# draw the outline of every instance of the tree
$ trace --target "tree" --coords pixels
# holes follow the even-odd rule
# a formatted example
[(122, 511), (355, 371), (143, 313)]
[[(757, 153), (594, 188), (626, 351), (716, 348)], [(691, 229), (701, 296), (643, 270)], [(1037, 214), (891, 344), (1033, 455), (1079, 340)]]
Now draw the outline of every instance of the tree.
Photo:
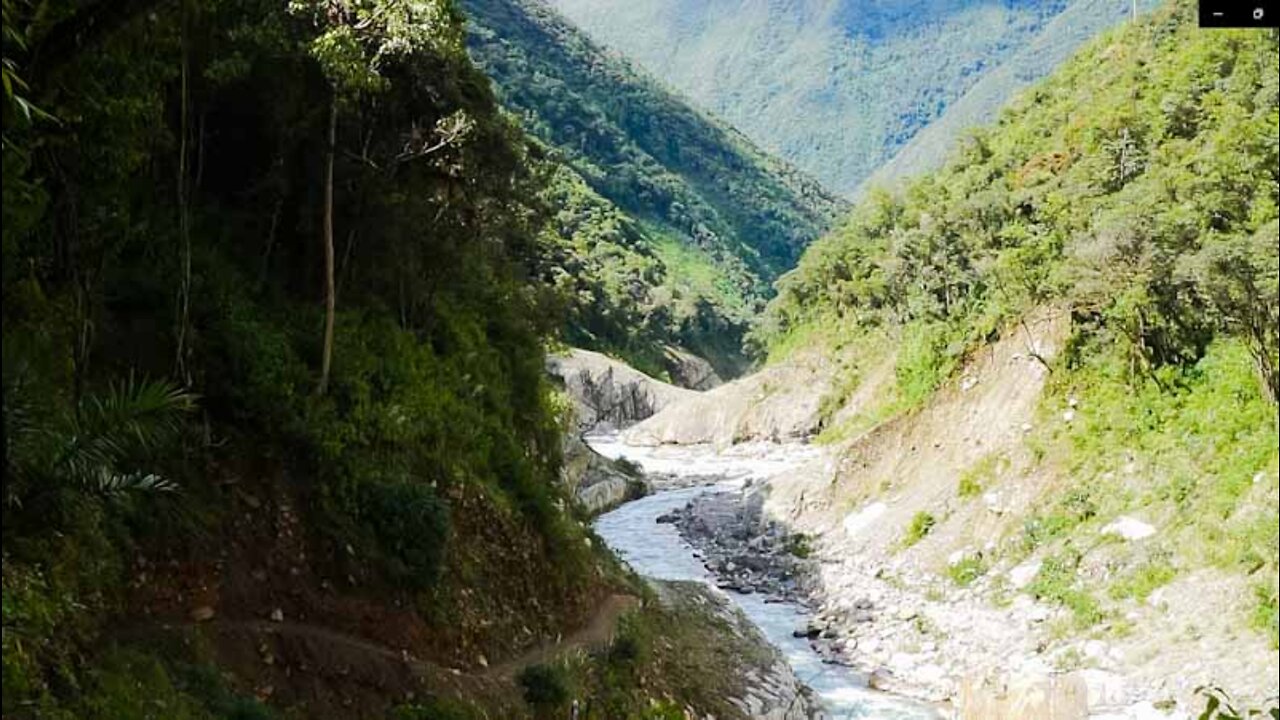
[[(331, 87), (325, 165), (324, 214), (322, 235), (325, 263), (325, 321), (321, 375), (317, 390), (321, 395), (327, 391), (331, 367), (336, 306), (334, 231), (334, 171), (339, 115), (343, 106), (357, 102), (361, 96), (381, 92), (389, 85), (383, 73), (387, 64), (425, 50), (445, 53), (462, 51), (462, 37), (446, 3), (441, 0), (294, 0), (289, 7), (292, 13), (309, 17), (321, 32), (311, 43), (310, 53), (319, 63)], [(442, 130), (443, 139), (434, 143), (430, 138), (408, 142), (396, 161), (404, 161), (428, 155), (463, 136), (470, 127), (465, 116), (457, 113)]]
[(1260, 228), (1250, 237), (1235, 237), (1210, 241), (1196, 254), (1187, 258), (1179, 267), (1180, 274), (1192, 281), (1222, 325), (1243, 335), (1252, 355), (1264, 390), (1274, 403), (1280, 396), (1280, 278), (1277, 268), (1280, 263), (1280, 247), (1276, 244), (1280, 233), (1276, 220)]

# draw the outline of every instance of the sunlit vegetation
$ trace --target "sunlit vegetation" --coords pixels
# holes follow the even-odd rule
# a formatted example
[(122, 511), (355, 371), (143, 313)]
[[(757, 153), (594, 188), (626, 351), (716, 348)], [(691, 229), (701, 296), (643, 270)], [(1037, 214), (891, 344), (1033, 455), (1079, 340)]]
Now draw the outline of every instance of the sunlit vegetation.
[(741, 338), (769, 293), (769, 282), (793, 265), (807, 244), (827, 229), (842, 205), (806, 176), (760, 152), (737, 132), (697, 111), (620, 58), (600, 48), (539, 3), (526, 0), (465, 0), (471, 55), (492, 78), (501, 101), (531, 134), (546, 143), (551, 159), (567, 166), (552, 180), (560, 231), (573, 251), (557, 271), (571, 278), (569, 340), (619, 355), (648, 370), (656, 366), (663, 342), (681, 345), (709, 359), (723, 375), (736, 374), (747, 366)]
[[(1034, 593), (1071, 608), (1077, 626), (1094, 626), (1106, 611), (1074, 576), (1074, 554), (1093, 548), (1100, 528), (1122, 513), (1138, 511), (1170, 535), (1171, 558), (1120, 558), (1124, 572), (1109, 592), (1113, 600), (1142, 599), (1186, 569), (1208, 565), (1262, 579), (1250, 623), (1274, 637), (1278, 477), (1276, 399), (1280, 299), (1278, 293), (1277, 43), (1274, 32), (1198, 32), (1194, 4), (1181, 1), (1099, 39), (1046, 82), (1029, 90), (991, 127), (973, 133), (946, 167), (895, 194), (877, 193), (862, 202), (843, 227), (811, 246), (796, 270), (779, 280), (779, 294), (754, 332), (755, 340), (777, 351), (814, 339), (830, 347), (882, 332), (899, 339), (895, 388), (885, 393), (892, 412), (910, 412), (950, 380), (972, 350), (997, 338), (1036, 308), (1058, 307), (1072, 318), (1068, 347), (1053, 361), (1039, 423), (1027, 441), (1031, 459), (1063, 478), (1032, 509), (1012, 554), (1049, 553), (1056, 559), (1042, 574)], [(994, 470), (984, 462), (956, 481), (962, 498), (979, 494)]]

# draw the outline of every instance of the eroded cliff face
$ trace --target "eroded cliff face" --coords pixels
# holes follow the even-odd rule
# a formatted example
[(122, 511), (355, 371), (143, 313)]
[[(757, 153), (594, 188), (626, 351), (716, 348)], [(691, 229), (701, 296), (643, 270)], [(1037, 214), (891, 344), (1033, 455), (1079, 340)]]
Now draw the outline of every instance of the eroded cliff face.
[(698, 395), (695, 391), (683, 389), (651, 377), (623, 363), (596, 352), (574, 348), (565, 353), (547, 356), (547, 369), (550, 375), (562, 385), (574, 403), (579, 432), (608, 431), (625, 428), (649, 417), (677, 400)]
[[(1063, 385), (1057, 359), (1071, 336), (1071, 317), (1061, 310), (1045, 309), (1006, 329), (999, 340), (973, 352), (954, 377), (919, 407), (878, 422), (877, 404), (893, 389), (892, 362), (869, 370), (841, 408), (826, 408), (826, 417), (853, 422), (866, 415), (864, 429), (815, 447), (815, 457), (758, 487), (765, 520), (808, 537), (813, 549), (811, 579), (802, 589), (819, 609), (811, 635), (823, 656), (864, 669), (879, 688), (953, 706), (957, 720), (1189, 718), (1204, 705), (1195, 687), (1220, 684), (1246, 704), (1258, 705), (1274, 694), (1279, 658), (1263, 634), (1245, 631), (1252, 596), (1249, 577), (1175, 556), (1181, 570), (1148, 595), (1131, 598), (1117, 593), (1117, 582), (1168, 557), (1179, 527), (1151, 508), (1100, 507), (1096, 521), (1033, 547), (1026, 546), (1027, 528), (1055, 507), (1072, 477), (1073, 453), (1050, 441), (1081, 423), (1104, 422), (1090, 393)], [(820, 391), (812, 402), (786, 402), (832, 386), (820, 368), (778, 367), (678, 403), (623, 433), (643, 443), (730, 443), (751, 436), (751, 423), (761, 418), (794, 417), (797, 427), (819, 428)], [(704, 532), (712, 511), (694, 506), (687, 520), (691, 541), (705, 553), (723, 586), (772, 593), (784, 592), (753, 567), (731, 531)], [(1145, 458), (1135, 453), (1116, 467), (1114, 482), (1140, 489), (1150, 484), (1138, 474)], [(1253, 476), (1250, 507), (1275, 507), (1263, 472)], [(725, 510), (733, 518), (750, 516), (759, 509), (744, 505)], [(754, 402), (741, 402), (742, 387), (754, 387)], [(784, 376), (799, 380), (788, 387), (775, 385)], [(713, 400), (721, 395), (739, 398), (721, 405)]]

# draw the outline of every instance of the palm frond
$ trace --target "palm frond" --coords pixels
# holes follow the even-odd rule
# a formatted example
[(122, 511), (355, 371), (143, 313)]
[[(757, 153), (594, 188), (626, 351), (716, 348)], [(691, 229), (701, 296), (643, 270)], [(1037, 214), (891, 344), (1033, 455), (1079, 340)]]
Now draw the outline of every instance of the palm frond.
[(106, 497), (115, 498), (131, 493), (147, 493), (174, 492), (179, 488), (175, 483), (159, 475), (152, 473), (117, 473), (100, 466), (93, 474), (81, 478), (81, 486), (86, 490)]
[(107, 497), (137, 492), (166, 492), (178, 489), (175, 483), (153, 472), (134, 470), (152, 461), (155, 451), (180, 431), (182, 415), (194, 408), (195, 395), (168, 381), (138, 380), (131, 376), (126, 382), (112, 384), (104, 392), (87, 395), (72, 412), (67, 412), (60, 418), (35, 419), (22, 404), (11, 406), (6, 392), (5, 431), (17, 430), (24, 439), (20, 447), (6, 446), (6, 502), (20, 505), (23, 494), (62, 484)]
[(196, 396), (173, 383), (162, 380), (138, 380), (131, 376), (126, 382), (112, 384), (105, 393), (90, 396), (82, 402), (76, 421), (77, 429), (95, 437), (108, 437), (122, 446), (134, 444), (141, 449), (149, 449), (178, 429), (180, 415), (193, 408)]

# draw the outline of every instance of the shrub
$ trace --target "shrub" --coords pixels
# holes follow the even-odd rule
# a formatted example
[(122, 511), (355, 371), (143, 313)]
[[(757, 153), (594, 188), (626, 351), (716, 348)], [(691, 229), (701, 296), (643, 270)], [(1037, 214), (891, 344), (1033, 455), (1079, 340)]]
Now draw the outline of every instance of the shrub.
[(408, 482), (375, 482), (362, 485), (361, 520), (377, 540), (389, 574), (415, 590), (432, 586), (438, 578), (443, 564), (445, 548), (449, 532), (449, 510), (447, 504), (437, 496), (433, 488), (424, 484)]
[(1251, 620), (1253, 626), (1267, 633), (1273, 650), (1280, 646), (1280, 602), (1278, 598), (1277, 587), (1274, 580), (1270, 583), (1259, 583), (1254, 588), (1256, 602)]
[(1197, 716), (1197, 720), (1247, 720), (1251, 718), (1280, 718), (1280, 707), (1275, 700), (1270, 702), (1271, 708), (1266, 710), (1254, 709), (1237, 710), (1233, 699), (1224, 691), (1219, 688), (1202, 686), (1196, 689), (1196, 694), (1205, 698), (1205, 709)]
[(937, 522), (935, 517), (931, 514), (925, 511), (920, 511), (914, 515), (904, 537), (902, 542), (904, 547), (909, 547), (917, 543), (932, 531)]
[(563, 704), (570, 698), (566, 674), (561, 668), (551, 665), (532, 665), (521, 671), (517, 679), (523, 690), (524, 699), (532, 706), (539, 709), (551, 709)]
[(987, 572), (986, 562), (979, 556), (967, 556), (960, 561), (948, 566), (948, 575), (955, 584), (962, 587), (968, 586)]
[(794, 556), (802, 559), (810, 557), (813, 550), (810, 536), (803, 533), (795, 533), (787, 536), (786, 541), (786, 550)]
[(1079, 552), (1069, 551), (1046, 558), (1028, 590), (1036, 598), (1061, 604), (1071, 611), (1077, 627), (1084, 628), (1094, 626), (1105, 618), (1105, 613), (1095, 598), (1087, 592), (1076, 588), (1076, 573), (1081, 557)]

